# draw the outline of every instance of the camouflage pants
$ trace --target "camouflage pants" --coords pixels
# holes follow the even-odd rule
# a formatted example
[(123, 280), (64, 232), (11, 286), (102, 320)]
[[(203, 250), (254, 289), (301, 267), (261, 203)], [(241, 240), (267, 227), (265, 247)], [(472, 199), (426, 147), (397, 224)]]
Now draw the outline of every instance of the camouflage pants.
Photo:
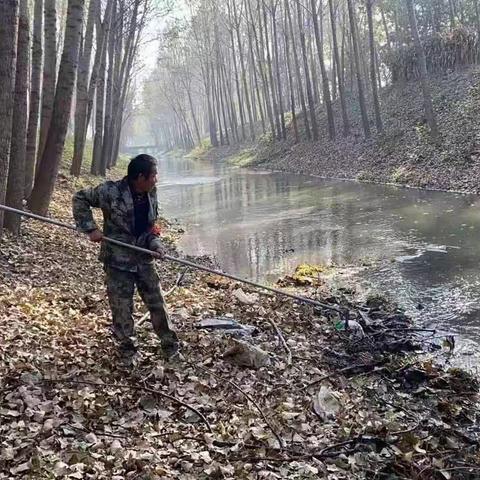
[(162, 347), (167, 350), (176, 347), (178, 343), (178, 338), (175, 332), (171, 327), (169, 317), (161, 290), (158, 274), (154, 264), (139, 264), (137, 272), (124, 271), (105, 265), (107, 293), (112, 314), (114, 335), (122, 343), (134, 334), (133, 314), (135, 286), (136, 286), (142, 299), (149, 311), (154, 330), (161, 340)]

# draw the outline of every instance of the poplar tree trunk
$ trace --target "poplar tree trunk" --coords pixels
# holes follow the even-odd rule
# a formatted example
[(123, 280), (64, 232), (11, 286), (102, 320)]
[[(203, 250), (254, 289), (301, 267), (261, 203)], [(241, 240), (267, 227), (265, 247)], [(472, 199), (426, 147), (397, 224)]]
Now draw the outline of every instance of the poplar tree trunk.
[(289, 4), (289, 0), (285, 0), (285, 9), (288, 21), (289, 29), (291, 35), (292, 41), (292, 51), (294, 60), (296, 75), (297, 82), (299, 93), (300, 100), (304, 122), (305, 129), (305, 133), (308, 140), (311, 140), (310, 122), (309, 122), (304, 91), (302, 82), (302, 78), (300, 66), (295, 40), (295, 32), (293, 26), (293, 22), (290, 8)]
[[(253, 47), (252, 33), (252, 29), (248, 26), (248, 36), (249, 46), (251, 61), (251, 67), (253, 71), (254, 83), (255, 92), (257, 97), (258, 108), (259, 110), (262, 128), (262, 132), (264, 135), (266, 131), (265, 128), (265, 115), (264, 110), (262, 104), (262, 99), (258, 80), (258, 76), (256, 67), (255, 62), (255, 57)], [(248, 5), (245, 6), (248, 8)]]
[[(12, 127), (14, 96), (18, 23), (19, 5), (18, 0), (2, 0), (0, 3), (0, 74), (0, 168), (2, 173), (0, 176), (0, 204), (5, 203), (7, 185)], [(0, 238), (3, 234), (4, 212), (0, 210)]]
[(333, 0), (328, 0), (330, 16), (332, 35), (333, 52), (335, 61), (339, 94), (341, 107), (343, 127), (343, 133), (346, 137), (350, 132), (350, 128), (346, 105), (344, 82), (342, 69), (343, 65), (340, 60), (337, 37), (336, 23), (335, 14), (333, 6)]
[(425, 115), (430, 129), (431, 136), (434, 142), (439, 142), (439, 133), (432, 102), (430, 86), (428, 81), (428, 77), (425, 54), (418, 31), (416, 17), (414, 9), (413, 0), (406, 0), (410, 25), (418, 60), (420, 73), (420, 79), (423, 95)]
[(359, 54), (359, 49), (357, 36), (355, 15), (352, 0), (347, 0), (348, 11), (350, 22), (351, 37), (355, 70), (357, 79), (358, 93), (360, 107), (363, 127), (365, 138), (369, 138), (371, 134), (366, 106), (361, 70)]
[(249, 89), (247, 83), (246, 74), (245, 63), (241, 39), (240, 34), (240, 19), (237, 19), (237, 15), (236, 4), (235, 0), (233, 0), (233, 8), (234, 18), (236, 23), (235, 27), (237, 39), (239, 55), (241, 70), (242, 81), (244, 90), (245, 101), (249, 120), (249, 124), (250, 134), (251, 140), (255, 140), (255, 134), (254, 123), (251, 104), (250, 99)]
[[(105, 48), (102, 56), (96, 90), (95, 107), (95, 133), (93, 141), (93, 147), (91, 169), (91, 174), (96, 175), (100, 175), (102, 171), (102, 153), (104, 126), (105, 87), (106, 64), (107, 48)], [(108, 44), (109, 29), (106, 33), (106, 41)]]
[(84, 12), (84, 0), (69, 0), (64, 45), (53, 109), (51, 124), (41, 159), (32, 194), (29, 200), (29, 207), (35, 213), (43, 215), (47, 213), (58, 172), (63, 152), (70, 114), (78, 60)]
[(372, 12), (373, 0), (366, 0), (367, 19), (368, 23), (369, 39), (370, 63), (370, 75), (373, 99), (374, 110), (377, 132), (379, 133), (383, 132), (383, 124), (381, 116), (378, 92), (376, 72), (376, 64), (375, 45), (373, 23)]
[[(74, 133), (74, 150), (71, 168), (70, 170), (71, 174), (78, 177), (81, 172), (81, 168), (83, 160), (86, 130), (88, 95), (88, 88), (90, 68), (91, 56), (93, 44), (93, 34), (95, 22), (95, 16), (100, 12), (97, 4), (98, 0), (90, 0), (84, 43), (80, 58), (78, 70), (76, 90), (75, 120)], [(101, 43), (102, 39), (97, 35), (97, 43), (96, 48), (101, 50)]]
[[(26, 148), (28, 113), (28, 105), (30, 30), (28, 0), (20, 0), (17, 46), (17, 52), (12, 130), (6, 199), (7, 205), (21, 210), (25, 187), (25, 170)], [(4, 227), (17, 235), (20, 231), (21, 216), (6, 211), (4, 222)]]
[(320, 31), (316, 7), (316, 0), (311, 0), (310, 2), (314, 26), (315, 37), (321, 73), (322, 79), (323, 102), (326, 108), (329, 134), (331, 140), (335, 139), (336, 134), (335, 129), (335, 124), (331, 100), (328, 78), (325, 66), (323, 50), (323, 42), (320, 38)]
[(277, 31), (276, 10), (277, 7), (274, 4), (273, 0), (271, 0), (272, 22), (272, 33), (273, 37), (272, 39), (274, 47), (274, 55), (275, 65), (277, 84), (278, 102), (280, 119), (281, 135), (283, 139), (286, 139), (286, 128), (284, 115), (283, 98), (279, 56), (278, 39)]
[[(265, 60), (265, 49), (263, 35), (262, 19), (260, 9), (260, 3), (257, 6), (258, 30), (258, 35), (255, 39), (257, 54), (260, 70), (262, 76), (263, 96), (267, 110), (268, 119), (270, 124), (270, 130), (272, 133), (272, 141), (276, 135), (275, 130), (275, 119), (274, 119), (268, 82), (267, 73), (264, 68)], [(250, 14), (252, 21), (252, 26), (254, 23), (252, 10), (250, 7)]]
[(297, 121), (295, 99), (295, 91), (293, 78), (291, 65), (290, 52), (290, 47), (289, 43), (288, 30), (287, 19), (285, 15), (284, 22), (284, 37), (285, 55), (289, 87), (290, 97), (290, 109), (292, 117), (292, 121), (294, 132), (295, 143), (298, 143), (299, 139), (298, 125)]
[(40, 106), (42, 65), (43, 51), (42, 41), (43, 29), (43, 0), (35, 0), (33, 24), (32, 58), (31, 65), (30, 98), (30, 109), (28, 119), (27, 144), (26, 149), (25, 174), (25, 198), (29, 198), (33, 185), (37, 153), (37, 144)]
[(42, 89), (41, 117), (40, 122), (40, 130), (37, 154), (37, 174), (39, 164), (43, 155), (51, 121), (55, 94), (57, 71), (57, 21), (56, 0), (44, 0), (44, 59)]
[(281, 136), (281, 128), (279, 116), (279, 110), (276, 97), (276, 87), (273, 75), (272, 60), (270, 50), (270, 42), (269, 37), (267, 15), (267, 10), (266, 5), (267, 4), (263, 3), (263, 19), (265, 39), (266, 60), (267, 64), (268, 78), (270, 86), (271, 100), (273, 109), (273, 113), (275, 124), (276, 129), (273, 136), (280, 138)]
[(300, 3), (296, 2), (297, 13), (297, 17), (302, 54), (304, 69), (304, 75), (305, 79), (308, 102), (309, 106), (310, 116), (313, 137), (313, 141), (318, 139), (318, 128), (316, 118), (314, 101), (312, 87), (310, 79), (309, 69), (307, 55), (305, 37), (305, 33), (302, 19), (302, 15)]

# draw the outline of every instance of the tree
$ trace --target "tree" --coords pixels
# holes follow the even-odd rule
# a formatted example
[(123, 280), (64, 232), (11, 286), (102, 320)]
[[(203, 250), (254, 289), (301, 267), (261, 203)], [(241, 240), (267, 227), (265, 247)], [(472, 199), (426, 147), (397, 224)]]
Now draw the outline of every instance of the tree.
[[(100, 13), (99, 10), (98, 0), (90, 0), (84, 42), (81, 50), (78, 71), (76, 89), (75, 119), (74, 138), (74, 150), (71, 168), (71, 174), (78, 177), (80, 175), (84, 152), (85, 136), (87, 125), (88, 89), (90, 70), (91, 55), (93, 46), (93, 35), (96, 16)], [(97, 35), (97, 49), (102, 50), (102, 44), (103, 38)]]
[(345, 93), (342, 64), (340, 59), (337, 36), (336, 21), (333, 5), (333, 0), (328, 0), (331, 25), (333, 54), (336, 67), (336, 71), (342, 116), (343, 126), (343, 132), (346, 137), (349, 134), (350, 128), (346, 105)]
[(42, 34), (43, 36), (43, 0), (35, 0), (33, 24), (32, 56), (31, 63), (30, 100), (30, 109), (28, 119), (28, 125), (25, 170), (25, 198), (29, 198), (33, 185), (37, 153), (37, 147), (41, 91), (40, 93), (42, 69), (43, 49)]
[(439, 142), (439, 132), (433, 107), (430, 85), (429, 86), (425, 54), (420, 38), (418, 30), (413, 0), (406, 0), (409, 19), (412, 35), (418, 60), (421, 86), (423, 94), (424, 106), (425, 114), (427, 122), (430, 128), (431, 137), (435, 142)]
[[(19, 5), (18, 0), (2, 0), (0, 4), (0, 43), (1, 46), (0, 51), (0, 167), (2, 174), (0, 177), (0, 205), (5, 203), (9, 165), (9, 158), (11, 138), (14, 94), (18, 21), (18, 13)], [(2, 237), (4, 216), (2, 211), (0, 211), (0, 237)]]
[(28, 203), (31, 210), (36, 213), (44, 215), (47, 213), (57, 176), (64, 147), (65, 138), (67, 132), (79, 54), (80, 41), (83, 24), (84, 8), (85, 0), (68, 0), (68, 6), (64, 45), (60, 66), (50, 127), (32, 193)]
[(310, 77), (305, 37), (305, 32), (301, 7), (300, 3), (296, 1), (297, 16), (299, 35), (303, 61), (304, 73), (307, 95), (309, 107), (312, 132), (314, 140), (318, 140), (318, 127), (316, 117), (313, 93)]
[(366, 106), (360, 62), (359, 51), (355, 13), (352, 0), (347, 0), (347, 4), (350, 24), (350, 30), (353, 53), (353, 57), (355, 70), (357, 81), (359, 103), (361, 112), (362, 122), (365, 138), (370, 138), (370, 129), (368, 116)]
[[(26, 150), (28, 106), (29, 62), (30, 32), (28, 0), (20, 0), (17, 46), (17, 52), (13, 117), (12, 130), (6, 199), (6, 203), (13, 208), (22, 209), (22, 202), (24, 197), (25, 183), (25, 168)], [(18, 234), (20, 230), (20, 216), (12, 213), (6, 212), (4, 222), (4, 226), (13, 233)]]
[(369, 38), (370, 66), (370, 74), (373, 97), (374, 113), (375, 114), (376, 128), (379, 133), (383, 132), (383, 126), (380, 109), (376, 73), (376, 63), (375, 44), (372, 12), (373, 0), (366, 0), (366, 6), (368, 26)]
[(56, 0), (44, 0), (44, 59), (42, 89), (42, 97), (40, 127), (37, 155), (37, 167), (43, 154), (51, 120), (54, 100), (55, 96), (57, 61), (57, 21)]
[[(329, 133), (330, 139), (334, 140), (336, 135), (335, 128), (335, 124), (331, 100), (329, 84), (324, 60), (323, 45), (320, 36), (320, 30), (317, 11), (316, 2), (315, 0), (311, 0), (310, 4), (311, 6), (314, 28), (315, 37), (321, 73), (322, 78), (323, 100), (326, 108)], [(319, 8), (322, 8), (321, 3)]]

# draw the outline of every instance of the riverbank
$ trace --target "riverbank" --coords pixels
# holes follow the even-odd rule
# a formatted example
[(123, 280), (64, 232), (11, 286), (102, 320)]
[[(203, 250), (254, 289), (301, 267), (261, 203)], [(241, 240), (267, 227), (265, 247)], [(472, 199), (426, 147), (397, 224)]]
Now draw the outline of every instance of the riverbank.
[[(0, 478), (11, 478), (178, 478), (183, 480), (205, 478), (245, 479), (264, 478), (393, 478), (426, 479), (439, 478), (474, 479), (479, 474), (478, 381), (461, 370), (447, 368), (452, 343), (425, 338), (397, 308), (380, 298), (370, 298), (366, 304), (357, 304), (353, 292), (332, 290), (324, 276), (331, 272), (306, 268), (280, 282), (281, 287), (317, 299), (349, 313), (350, 329), (345, 331), (335, 310), (315, 310), (278, 297), (262, 294), (221, 278), (190, 271), (168, 298), (169, 309), (181, 339), (185, 361), (167, 365), (160, 359), (158, 342), (147, 323), (137, 330), (142, 356), (136, 369), (127, 371), (120, 364), (108, 329), (110, 322), (101, 268), (96, 259), (98, 246), (88, 243), (84, 237), (33, 221), (25, 221), (20, 237), (5, 236), (0, 243)], [(243, 337), (246, 344), (257, 348), (242, 354), (245, 344), (236, 342), (228, 334), (196, 328), (201, 319), (226, 315), (243, 325), (255, 327), (255, 335)], [(81, 186), (68, 176), (60, 176), (50, 215), (71, 223), (70, 202), (72, 192)], [(181, 269), (163, 261), (159, 267), (165, 291), (175, 284)], [(165, 221), (163, 228), (172, 252), (179, 229)], [(418, 356), (419, 347), (434, 349), (432, 354)], [(137, 321), (145, 312), (137, 298)], [(254, 361), (253, 369), (240, 365)], [(82, 186), (99, 180), (86, 179)]]
[[(455, 72), (431, 79), (433, 99), (442, 141), (438, 146), (430, 142), (424, 119), (421, 91), (417, 83), (408, 83), (403, 86), (390, 87), (381, 91), (381, 101), (385, 133), (376, 135), (372, 122), (372, 138), (364, 141), (360, 120), (360, 113), (355, 98), (348, 99), (347, 106), (352, 125), (351, 135), (342, 138), (342, 125), (337, 123), (337, 140), (333, 142), (328, 140), (326, 118), (322, 110), (318, 111), (320, 139), (316, 142), (303, 140), (295, 144), (291, 123), (287, 128), (287, 142), (273, 142), (263, 137), (259, 142), (238, 147), (220, 147), (203, 153), (203, 159), (214, 160), (222, 157), (241, 166), (251, 166), (264, 169), (309, 174), (327, 178), (337, 178), (449, 191), (480, 193), (480, 130), (477, 123), (480, 113), (480, 69), (474, 68)], [(301, 132), (305, 129), (300, 115), (299, 122)], [(336, 110), (336, 118), (341, 119), (340, 112)]]

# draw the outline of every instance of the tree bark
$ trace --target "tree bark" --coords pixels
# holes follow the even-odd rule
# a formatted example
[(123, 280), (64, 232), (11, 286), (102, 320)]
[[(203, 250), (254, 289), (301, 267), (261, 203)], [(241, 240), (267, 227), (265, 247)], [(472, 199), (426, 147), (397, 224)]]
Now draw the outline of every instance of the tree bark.
[(25, 198), (29, 198), (33, 185), (37, 153), (37, 145), (40, 105), (40, 93), (42, 69), (43, 48), (42, 44), (43, 26), (43, 0), (35, 0), (33, 26), (32, 58), (31, 65), (30, 98), (30, 109), (28, 119), (27, 144), (26, 149), (25, 174)]
[(373, 22), (372, 14), (373, 0), (366, 0), (367, 19), (368, 25), (370, 60), (370, 75), (372, 90), (376, 128), (378, 133), (383, 132), (383, 124), (381, 116), (380, 107), (377, 84), (376, 69), (376, 63), (375, 46)]
[(232, 1), (234, 17), (238, 48), (241, 70), (241, 74), (244, 91), (245, 100), (249, 122), (249, 127), (251, 140), (255, 140), (255, 134), (254, 123), (251, 104), (250, 100), (249, 89), (247, 84), (245, 64), (244, 56), (241, 39), (240, 32), (240, 25), (241, 19), (237, 17), (236, 1), (234, 0)]
[[(104, 128), (105, 86), (106, 66), (107, 48), (105, 48), (102, 57), (100, 65), (99, 74), (96, 91), (95, 120), (95, 133), (93, 141), (93, 148), (91, 168), (91, 174), (96, 175), (100, 175), (102, 172), (102, 152), (104, 137), (103, 138)], [(106, 34), (106, 41), (108, 45), (109, 32), (110, 28)]]
[(434, 142), (439, 142), (439, 133), (432, 102), (430, 86), (428, 81), (428, 77), (425, 54), (420, 38), (417, 25), (416, 17), (414, 9), (413, 0), (406, 0), (410, 25), (419, 65), (420, 75), (420, 79), (423, 95), (425, 115), (428, 124), (430, 128), (431, 136)]
[(301, 7), (299, 2), (296, 2), (297, 13), (297, 17), (302, 55), (304, 67), (304, 73), (309, 107), (311, 124), (313, 136), (314, 141), (318, 139), (318, 128), (316, 118), (315, 108), (312, 87), (310, 79), (309, 70), (306, 47), (304, 26), (303, 25)]
[(325, 66), (323, 48), (323, 42), (320, 38), (320, 31), (317, 13), (316, 0), (312, 0), (310, 1), (314, 26), (314, 30), (316, 43), (322, 79), (323, 102), (326, 108), (329, 133), (329, 137), (331, 140), (335, 139), (336, 134), (335, 129), (335, 122), (334, 118), (327, 73)]
[[(90, 0), (84, 43), (80, 58), (78, 70), (76, 90), (75, 122), (74, 133), (74, 150), (72, 163), (70, 171), (72, 175), (78, 177), (81, 172), (81, 168), (83, 160), (86, 126), (88, 95), (88, 88), (91, 56), (93, 45), (93, 34), (95, 22), (95, 16), (99, 13), (97, 4), (98, 0)], [(97, 49), (101, 49), (101, 39), (97, 36)]]
[(55, 95), (55, 91), (57, 74), (57, 21), (56, 0), (44, 0), (44, 59), (42, 89), (41, 117), (40, 122), (40, 130), (37, 154), (37, 170), (43, 154), (49, 130), (52, 114)]
[(283, 96), (281, 76), (280, 65), (278, 42), (277, 27), (276, 12), (277, 6), (274, 2), (274, 0), (271, 0), (270, 6), (271, 10), (272, 22), (272, 32), (273, 38), (272, 38), (274, 49), (273, 49), (277, 83), (277, 87), (278, 101), (280, 121), (281, 133), (282, 138), (286, 140), (286, 128), (284, 115)]
[(276, 87), (274, 79), (273, 74), (272, 60), (270, 50), (270, 43), (269, 36), (268, 21), (266, 4), (263, 2), (263, 22), (265, 38), (265, 45), (268, 79), (270, 86), (271, 100), (276, 130), (273, 133), (273, 135), (280, 139), (281, 135), (281, 128), (279, 116), (279, 110), (277, 102), (276, 93)]
[(292, 17), (290, 9), (289, 0), (285, 0), (285, 9), (288, 21), (289, 28), (292, 40), (292, 51), (293, 55), (296, 74), (297, 83), (298, 87), (300, 100), (304, 122), (305, 128), (305, 133), (308, 140), (312, 139), (311, 138), (310, 123), (308, 117), (305, 96), (303, 86), (299, 59), (295, 41), (295, 30), (294, 32)]
[(329, 4), (330, 19), (331, 23), (332, 38), (333, 50), (336, 68), (338, 86), (341, 108), (343, 127), (343, 133), (346, 137), (350, 131), (350, 126), (347, 113), (344, 84), (342, 68), (343, 69), (342, 63), (340, 60), (338, 45), (335, 13), (333, 5), (333, 0), (328, 0)]
[(271, 102), (268, 85), (267, 74), (264, 69), (264, 60), (265, 62), (264, 54), (263, 33), (259, 5), (257, 10), (259, 31), (257, 36), (252, 8), (249, 0), (248, 3), (252, 29), (255, 40), (255, 45), (260, 74), (262, 82), (263, 92), (263, 97), (272, 134), (272, 139), (275, 139), (275, 126)]
[(105, 107), (104, 130), (102, 148), (101, 175), (105, 176), (107, 168), (110, 168), (113, 162), (112, 156), (113, 144), (113, 132), (114, 128), (113, 113), (114, 81), (115, 73), (114, 69), (116, 40), (114, 31), (116, 26), (116, 5), (114, 0), (112, 19), (112, 23), (113, 27), (110, 32), (108, 40), (108, 66), (107, 79), (105, 87)]
[(291, 65), (290, 52), (290, 47), (289, 42), (287, 20), (285, 15), (284, 22), (284, 37), (285, 55), (287, 70), (288, 80), (290, 95), (290, 109), (292, 117), (292, 121), (294, 132), (295, 143), (299, 142), (298, 122), (297, 121), (295, 99), (295, 91)]
[[(250, 54), (251, 62), (251, 67), (253, 71), (254, 82), (255, 90), (257, 97), (258, 108), (259, 110), (262, 128), (262, 132), (264, 135), (266, 131), (265, 128), (265, 115), (264, 110), (262, 104), (262, 99), (259, 84), (257, 71), (255, 63), (255, 57), (253, 47), (252, 28), (248, 26), (248, 37)], [(246, 4), (246, 8), (248, 7)]]
[(77, 66), (84, 12), (84, 0), (69, 0), (63, 53), (61, 61), (50, 129), (42, 156), (29, 204), (30, 209), (35, 213), (43, 215), (47, 213), (58, 172), (63, 152), (70, 114)]
[[(0, 203), (5, 204), (9, 164), (9, 158), (11, 139), (14, 97), (17, 41), (19, 4), (17, 0), (2, 0), (0, 4), (0, 43), (1, 46), (0, 51), (0, 168), (2, 173), (0, 176)], [(4, 213), (0, 210), (0, 238), (3, 232)]]
[[(28, 112), (29, 59), (30, 37), (30, 27), (28, 5), (28, 0), (20, 0), (17, 46), (16, 73), (15, 78), (14, 107), (12, 125), (12, 131), (6, 200), (7, 205), (21, 210), (24, 196), (26, 147)], [(18, 234), (20, 230), (21, 216), (7, 212), (4, 221), (4, 226), (14, 234)]]
[(355, 70), (357, 79), (358, 93), (363, 127), (365, 138), (369, 138), (371, 134), (366, 106), (361, 70), (359, 55), (359, 51), (356, 27), (356, 23), (352, 0), (347, 0), (348, 11), (349, 15), (350, 23), (351, 37)]

